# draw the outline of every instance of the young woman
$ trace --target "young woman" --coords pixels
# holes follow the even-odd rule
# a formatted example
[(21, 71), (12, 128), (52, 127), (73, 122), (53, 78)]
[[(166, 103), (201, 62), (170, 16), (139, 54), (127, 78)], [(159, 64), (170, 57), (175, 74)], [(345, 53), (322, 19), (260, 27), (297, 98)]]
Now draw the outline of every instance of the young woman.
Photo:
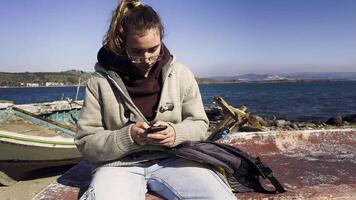
[[(81, 198), (86, 199), (144, 199), (147, 190), (154, 192), (167, 199), (234, 199), (234, 196), (220, 174), (201, 164), (170, 156), (164, 151), (168, 148), (172, 148), (187, 140), (196, 141), (207, 139), (208, 120), (204, 110), (198, 86), (192, 73), (183, 65), (177, 62), (175, 57), (169, 51), (162, 41), (164, 31), (160, 18), (150, 6), (141, 4), (138, 0), (122, 0), (114, 12), (110, 26), (98, 55), (98, 62), (95, 67), (96, 71), (87, 83), (85, 99), (78, 124), (78, 129), (75, 141), (84, 158), (89, 160), (93, 166), (93, 178), (89, 188)], [(159, 129), (151, 131), (150, 125)]]

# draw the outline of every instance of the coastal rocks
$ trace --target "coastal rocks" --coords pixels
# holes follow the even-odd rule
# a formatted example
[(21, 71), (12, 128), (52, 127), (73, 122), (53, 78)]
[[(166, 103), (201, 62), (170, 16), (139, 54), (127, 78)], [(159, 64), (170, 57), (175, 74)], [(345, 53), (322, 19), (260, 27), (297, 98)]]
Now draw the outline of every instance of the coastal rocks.
[(344, 117), (340, 116), (336, 116), (329, 118), (326, 122), (326, 124), (336, 126), (340, 126), (352, 124), (356, 124), (356, 114), (352, 114)]
[(257, 132), (262, 131), (260, 129), (249, 126), (243, 126), (239, 128), (238, 131), (239, 132)]
[[(254, 115), (255, 119), (259, 122), (262, 127), (263, 131), (284, 131), (307, 130), (320, 130), (340, 128), (345, 128), (356, 127), (356, 114), (352, 114), (344, 117), (340, 116), (336, 116), (332, 117), (325, 122), (320, 121), (316, 120), (308, 121), (292, 121), (285, 119), (279, 119), (273, 115), (263, 117)], [(224, 113), (223, 109), (218, 106), (211, 106), (205, 109), (206, 112), (210, 121), (210, 128), (215, 128), (223, 118)], [(255, 128), (250, 124), (248, 123), (238, 129), (237, 131), (242, 132), (257, 132), (261, 130), (261, 129)]]
[(343, 124), (343, 118), (340, 116), (336, 116), (329, 118), (326, 122), (326, 124), (331, 125), (338, 126), (342, 126)]
[(276, 120), (274, 125), (264, 127), (268, 131), (281, 131), (300, 130), (326, 129), (329, 125), (319, 122), (320, 123), (314, 122), (300, 122), (294, 121), (294, 122), (286, 120)]
[(261, 117), (259, 116), (255, 116), (255, 117), (259, 123), (263, 126), (267, 126), (268, 124), (268, 122)]
[(299, 128), (297, 124), (295, 123), (291, 123), (290, 127), (293, 129), (298, 129)]
[(258, 116), (259, 118), (263, 118), (261, 119), (265, 122), (263, 126), (269, 127), (270, 126), (275, 126), (276, 123), (275, 122), (277, 119), (277, 117), (273, 115), (269, 116), (268, 116), (264, 118)]
[(279, 127), (283, 127), (288, 126), (292, 123), (291, 122), (284, 120), (276, 120), (275, 122), (275, 126)]
[(356, 114), (352, 114), (344, 117), (343, 118), (342, 120), (350, 123), (356, 123)]
[(209, 120), (210, 121), (217, 121), (223, 119), (223, 111), (221, 107), (217, 106), (209, 106), (204, 108), (206, 113)]

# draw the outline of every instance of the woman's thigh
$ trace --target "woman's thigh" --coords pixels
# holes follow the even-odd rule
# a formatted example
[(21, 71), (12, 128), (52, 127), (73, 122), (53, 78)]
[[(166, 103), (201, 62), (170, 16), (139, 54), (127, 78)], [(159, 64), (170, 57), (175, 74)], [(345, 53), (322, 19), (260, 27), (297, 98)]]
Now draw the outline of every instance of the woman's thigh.
[(94, 175), (91, 183), (87, 192), (83, 194), (81, 200), (95, 200), (93, 199), (99, 200), (122, 199), (138, 199), (142, 200), (145, 199), (146, 187), (146, 183), (144, 175), (144, 169), (141, 167), (101, 167), (96, 171)]
[(219, 175), (209, 168), (199, 163), (194, 162), (181, 159), (169, 159), (169, 161), (165, 161), (161, 166), (153, 171), (148, 180), (148, 188), (153, 191), (168, 199), (222, 199), (227, 200), (232, 199), (236, 199), (231, 190), (222, 179)]

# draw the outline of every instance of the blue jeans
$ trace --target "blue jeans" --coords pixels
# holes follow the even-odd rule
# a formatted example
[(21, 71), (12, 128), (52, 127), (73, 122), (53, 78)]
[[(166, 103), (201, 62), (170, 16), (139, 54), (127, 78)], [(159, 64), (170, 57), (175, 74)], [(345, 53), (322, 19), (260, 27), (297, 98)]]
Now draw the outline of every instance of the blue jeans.
[(163, 160), (156, 164), (147, 167), (137, 164), (125, 167), (100, 167), (95, 173), (89, 189), (82, 195), (81, 200), (87, 199), (108, 200), (113, 199), (144, 200), (147, 190), (153, 191), (168, 200), (179, 199), (202, 199), (206, 200), (211, 199), (228, 200), (236, 198), (223, 179), (222, 175), (199, 163), (194, 162), (178, 158), (169, 158)]

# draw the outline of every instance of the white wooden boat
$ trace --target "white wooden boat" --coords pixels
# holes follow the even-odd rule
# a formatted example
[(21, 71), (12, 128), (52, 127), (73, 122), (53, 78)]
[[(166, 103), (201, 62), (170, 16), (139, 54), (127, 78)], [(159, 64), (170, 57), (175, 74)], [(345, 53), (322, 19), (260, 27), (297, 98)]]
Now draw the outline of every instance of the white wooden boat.
[(74, 164), (81, 160), (81, 156), (74, 143), (75, 128), (68, 125), (64, 125), (58, 122), (53, 121), (31, 113), (15, 106), (9, 106), (0, 110), (0, 184), (5, 185), (11, 185), (17, 180), (21, 179), (26, 173), (41, 168)]

